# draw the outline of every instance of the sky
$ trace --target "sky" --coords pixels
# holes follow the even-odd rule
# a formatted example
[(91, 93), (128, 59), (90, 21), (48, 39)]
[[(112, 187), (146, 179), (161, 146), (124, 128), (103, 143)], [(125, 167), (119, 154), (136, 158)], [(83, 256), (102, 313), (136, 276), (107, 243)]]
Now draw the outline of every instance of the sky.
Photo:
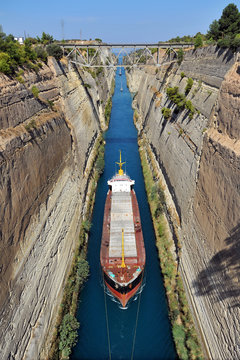
[(199, 1), (193, 0), (122, 0), (118, 1), (114, 0), (80, 0), (76, 1), (72, 0), (9, 0), (1, 2), (0, 11), (0, 23), (5, 33), (17, 36), (41, 36), (43, 31), (51, 35), (56, 39), (90, 39), (101, 38), (104, 42), (133, 43), (154, 43), (160, 41), (165, 41), (177, 36), (194, 35), (198, 32), (206, 33), (212, 21), (221, 17), (222, 11), (231, 1), (236, 4), (240, 11), (240, 0), (203, 0)]

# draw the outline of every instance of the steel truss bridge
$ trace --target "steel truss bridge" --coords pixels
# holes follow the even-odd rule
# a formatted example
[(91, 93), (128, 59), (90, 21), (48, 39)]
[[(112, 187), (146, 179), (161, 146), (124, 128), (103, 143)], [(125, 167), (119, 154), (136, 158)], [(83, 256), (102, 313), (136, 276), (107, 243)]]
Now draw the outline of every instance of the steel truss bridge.
[[(176, 54), (176, 50), (193, 47), (195, 45), (191, 43), (163, 43), (151, 44), (91, 44), (61, 43), (57, 44), (62, 48), (64, 54), (69, 58), (70, 62), (86, 67), (93, 68), (105, 67), (109, 68), (124, 67), (151, 66), (159, 66), (163, 65), (163, 59), (160, 55), (160, 49), (168, 50), (169, 57), (168, 61), (172, 61), (171, 54)], [(124, 56), (124, 63), (119, 63), (120, 56)], [(100, 59), (107, 58), (104, 65)], [(109, 53), (115, 54), (112, 56), (108, 56)]]

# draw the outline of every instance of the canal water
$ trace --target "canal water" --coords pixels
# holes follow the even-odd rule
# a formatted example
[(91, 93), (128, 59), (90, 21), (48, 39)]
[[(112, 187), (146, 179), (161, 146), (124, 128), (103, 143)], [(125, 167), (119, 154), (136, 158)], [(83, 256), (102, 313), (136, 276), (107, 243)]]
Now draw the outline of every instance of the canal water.
[[(121, 77), (118, 70), (116, 76), (116, 83), (109, 129), (106, 134), (105, 165), (105, 170), (98, 184), (90, 234), (88, 252), (88, 260), (90, 267), (90, 276), (81, 294), (77, 316), (80, 323), (79, 339), (70, 360), (84, 359), (89, 360), (105, 360), (110, 358), (109, 353), (110, 348), (112, 360), (130, 360), (133, 353), (133, 359), (139, 360), (168, 359), (175, 359), (176, 355), (172, 338), (162, 277), (160, 271), (158, 257), (155, 245), (155, 238), (147, 200), (138, 149), (137, 140), (137, 132), (133, 123), (132, 97), (127, 87), (124, 69)], [(115, 163), (119, 158), (120, 148), (122, 152), (122, 161), (126, 161), (126, 172), (135, 182), (135, 189), (139, 205), (146, 251), (146, 267), (144, 284), (141, 295), (139, 294), (136, 299), (129, 304), (128, 308), (124, 310), (108, 295), (104, 296), (104, 288), (102, 282), (100, 264), (100, 249), (103, 217), (105, 200), (108, 188), (107, 182), (115, 173), (117, 169)], [(110, 347), (108, 339), (106, 315), (106, 309), (108, 316)], [(139, 307), (139, 314), (136, 328), (137, 311)], [(122, 83), (123, 91), (119, 91)]]

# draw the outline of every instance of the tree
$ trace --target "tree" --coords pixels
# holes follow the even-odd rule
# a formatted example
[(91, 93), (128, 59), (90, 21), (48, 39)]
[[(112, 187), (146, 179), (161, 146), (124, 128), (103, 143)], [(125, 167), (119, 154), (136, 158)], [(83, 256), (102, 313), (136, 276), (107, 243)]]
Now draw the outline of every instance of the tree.
[(218, 40), (219, 36), (220, 36), (220, 32), (219, 28), (220, 26), (218, 21), (216, 20), (215, 20), (210, 24), (208, 33), (207, 34), (207, 38), (210, 39), (212, 38), (214, 40)]
[(47, 53), (44, 48), (45, 47), (40, 46), (36, 46), (38, 47), (34, 47), (36, 48), (34, 49), (38, 58), (45, 62), (46, 62), (48, 54)]
[(203, 42), (201, 34), (197, 34), (197, 35), (194, 42), (194, 47), (195, 49), (199, 47), (203, 46)]
[(63, 52), (60, 46), (56, 44), (51, 44), (47, 46), (47, 52), (49, 56), (52, 56), (56, 58), (56, 60), (60, 60), (62, 58), (63, 54)]
[(234, 36), (239, 32), (240, 26), (240, 14), (236, 5), (232, 3), (231, 3), (226, 7), (224, 9), (221, 17), (219, 20), (219, 30), (223, 38), (226, 35)]
[(80, 325), (75, 317), (69, 313), (64, 316), (62, 323), (60, 327), (60, 337), (59, 348), (62, 352), (62, 354), (65, 358), (71, 354), (71, 350), (74, 345), (76, 345), (77, 341), (78, 334), (77, 330), (80, 326)]
[(49, 34), (46, 34), (44, 31), (42, 34), (41, 43), (45, 44), (49, 44), (53, 42), (54, 39), (52, 38), (54, 37)]
[(10, 62), (10, 57), (7, 53), (1, 52), (0, 53), (0, 72), (1, 72), (7, 75), (10, 75), (12, 71), (11, 69)]

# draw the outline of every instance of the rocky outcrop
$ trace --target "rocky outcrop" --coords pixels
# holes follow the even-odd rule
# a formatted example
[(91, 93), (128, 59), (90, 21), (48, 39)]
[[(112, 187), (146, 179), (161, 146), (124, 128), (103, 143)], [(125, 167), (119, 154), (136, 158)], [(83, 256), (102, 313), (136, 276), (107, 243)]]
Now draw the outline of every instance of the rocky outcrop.
[[(184, 60), (180, 66), (173, 62), (162, 66), (157, 72), (153, 69), (145, 70), (136, 70), (128, 72), (128, 81), (131, 91), (137, 93), (133, 103), (138, 113), (137, 128), (147, 138), (162, 172), (163, 179), (173, 202), (169, 201), (167, 206), (176, 208), (170, 213), (178, 215), (172, 218), (182, 243), (181, 270), (190, 288), (189, 296), (193, 300), (195, 311), (205, 343), (208, 349), (208, 355), (213, 359), (239, 358), (240, 350), (237, 335), (240, 331), (238, 319), (240, 314), (238, 305), (240, 296), (238, 260), (239, 254), (240, 198), (239, 200), (240, 152), (239, 134), (240, 96), (240, 64), (230, 51), (209, 47), (190, 51), (185, 54)], [(166, 88), (177, 86), (180, 93), (184, 93), (188, 76), (194, 80), (193, 85), (187, 97), (196, 110), (192, 120), (189, 116), (189, 111), (185, 109), (178, 111), (175, 104), (170, 101), (166, 93)], [(169, 107), (172, 112), (170, 119), (163, 119), (162, 107)]]
[[(0, 253), (1, 260), (0, 269), (0, 311), (1, 315), (0, 332), (0, 347), (1, 359), (38, 359), (42, 352), (41, 358), (46, 358), (46, 353), (42, 351), (43, 345), (50, 340), (50, 332), (53, 327), (56, 314), (60, 302), (66, 276), (70, 267), (84, 209), (84, 205), (89, 179), (88, 163), (96, 140), (101, 130), (101, 126), (105, 127), (104, 108), (110, 91), (113, 75), (101, 74), (98, 86), (90, 74), (69, 64), (64, 60), (59, 64), (53, 59), (49, 59), (48, 66), (44, 65), (40, 73), (28, 72), (23, 73), (24, 84), (2, 76), (0, 91)], [(38, 97), (34, 97), (32, 90), (33, 84), (39, 91)]]

